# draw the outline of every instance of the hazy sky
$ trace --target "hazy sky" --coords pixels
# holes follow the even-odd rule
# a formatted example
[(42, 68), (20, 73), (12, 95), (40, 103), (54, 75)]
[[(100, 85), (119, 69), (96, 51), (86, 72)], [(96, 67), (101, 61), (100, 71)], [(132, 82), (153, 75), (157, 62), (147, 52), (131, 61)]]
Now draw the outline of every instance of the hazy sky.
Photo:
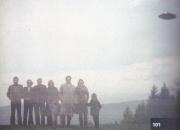
[[(160, 88), (165, 81), (169, 87), (174, 86), (173, 82), (177, 80), (179, 71), (177, 68), (180, 64), (180, 55), (178, 51), (180, 38), (179, 36), (180, 32), (178, 29), (180, 21), (180, 17), (179, 0), (113, 0), (35, 0), (0, 0), (0, 93), (1, 91), (0, 105), (5, 105), (9, 104), (6, 94), (9, 85), (12, 84), (12, 77), (18, 76), (21, 84), (25, 86), (27, 79), (32, 79), (35, 86), (37, 78), (41, 77), (43, 80), (43, 84), (47, 85), (47, 83), (51, 78), (55, 83), (56, 87), (59, 89), (60, 85), (65, 82), (64, 78), (68, 75), (72, 75), (72, 82), (75, 86), (80, 78), (84, 79), (85, 83), (91, 93), (96, 92), (99, 98), (102, 103), (108, 103), (135, 100), (147, 99), (153, 84), (156, 84)], [(158, 18), (158, 15), (164, 12), (172, 12), (179, 16), (173, 20), (163, 20)]]

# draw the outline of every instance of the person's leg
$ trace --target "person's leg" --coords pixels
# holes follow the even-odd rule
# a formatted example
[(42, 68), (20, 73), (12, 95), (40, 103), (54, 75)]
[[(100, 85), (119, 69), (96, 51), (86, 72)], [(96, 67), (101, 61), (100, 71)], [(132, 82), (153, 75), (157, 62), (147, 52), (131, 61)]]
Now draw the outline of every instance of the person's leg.
[(49, 104), (46, 104), (46, 112), (48, 113), (47, 120), (47, 125), (51, 126), (52, 124), (52, 117), (51, 113), (50, 106)]
[(25, 101), (24, 103), (24, 109), (23, 120), (23, 124), (26, 125), (27, 123), (27, 115), (28, 109), (28, 105)]
[(33, 110), (33, 103), (29, 103), (29, 116), (28, 123), (29, 125), (33, 125), (34, 124), (33, 121), (33, 112), (32, 114)]
[(87, 115), (88, 114), (84, 114), (84, 126), (87, 127), (87, 121), (88, 123)]
[(62, 115), (60, 115), (61, 120), (61, 124), (64, 128), (65, 124), (65, 115), (60, 114)]
[(40, 121), (39, 108), (39, 104), (38, 103), (34, 103), (34, 105), (35, 117), (36, 125), (40, 125)]
[(81, 127), (83, 127), (83, 118), (82, 114), (79, 114), (79, 122)]
[(21, 110), (21, 102), (18, 102), (17, 105), (17, 111), (18, 121), (18, 125), (21, 125), (22, 123)]
[(97, 127), (99, 130), (99, 116), (98, 114), (96, 118), (97, 123)]
[(10, 123), (11, 125), (15, 125), (15, 103), (11, 103), (11, 112)]
[(40, 105), (41, 119), (41, 125), (45, 125), (45, 103), (41, 103)]
[(52, 126), (56, 126), (56, 122), (54, 121), (56, 121), (55, 117), (56, 119), (55, 113), (52, 113)]
[(96, 120), (95, 116), (93, 116), (93, 119), (95, 126), (96, 129)]
[(57, 114), (53, 115), (55, 116), (54, 122), (55, 120), (55, 125), (56, 127), (58, 123), (57, 122)]
[(99, 128), (98, 121), (98, 116), (96, 115), (97, 116), (93, 116), (94, 124), (95, 124), (95, 128), (99, 129), (97, 128)]
[(67, 126), (70, 126), (71, 120), (71, 116), (67, 116)]

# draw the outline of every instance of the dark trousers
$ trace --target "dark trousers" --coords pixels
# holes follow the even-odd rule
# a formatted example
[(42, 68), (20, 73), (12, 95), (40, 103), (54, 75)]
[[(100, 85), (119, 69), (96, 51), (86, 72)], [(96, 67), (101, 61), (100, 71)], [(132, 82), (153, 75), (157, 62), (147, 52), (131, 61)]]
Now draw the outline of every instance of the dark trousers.
[(93, 116), (93, 119), (95, 124), (95, 128), (97, 128), (98, 130), (99, 126), (99, 115), (95, 115), (97, 116)]
[(11, 114), (10, 123), (11, 125), (15, 125), (15, 111), (17, 108), (17, 116), (18, 124), (21, 125), (22, 123), (21, 110), (21, 101), (17, 102), (11, 102)]
[(41, 116), (41, 125), (45, 125), (45, 103), (34, 103), (35, 116), (36, 124), (36, 125), (40, 125), (40, 114)]
[(48, 115), (47, 116), (47, 125), (51, 126), (52, 124), (52, 117), (50, 108), (50, 104), (46, 104), (46, 111)]
[(30, 124), (28, 125), (33, 124), (33, 112), (32, 114), (33, 110), (33, 103), (28, 101), (24, 101), (24, 115), (23, 124), (27, 124), (27, 115), (29, 115), (28, 120), (28, 124)]
[(79, 114), (79, 119), (80, 125), (81, 127), (85, 126), (86, 128), (87, 124), (87, 114)]
[[(65, 119), (66, 116), (64, 115), (59, 116), (61, 117), (61, 125), (64, 126), (65, 126), (66, 118)], [(67, 122), (67, 126), (70, 126), (71, 120), (71, 116), (67, 116)]]

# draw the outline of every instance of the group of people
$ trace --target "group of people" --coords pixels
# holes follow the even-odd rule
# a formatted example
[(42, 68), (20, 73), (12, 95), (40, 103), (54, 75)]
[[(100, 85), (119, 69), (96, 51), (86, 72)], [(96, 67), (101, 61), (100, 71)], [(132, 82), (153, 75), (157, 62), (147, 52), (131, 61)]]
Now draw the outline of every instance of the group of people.
[[(48, 87), (42, 84), (42, 79), (40, 78), (37, 79), (37, 85), (33, 87), (32, 88), (33, 83), (32, 80), (27, 80), (27, 86), (25, 87), (21, 86), (23, 85), (18, 84), (19, 80), (18, 77), (14, 77), (13, 80), (13, 85), (10, 85), (7, 92), (7, 97), (10, 99), (11, 103), (11, 112), (10, 123), (11, 125), (15, 125), (15, 110), (17, 110), (17, 119), (18, 125), (24, 124), (25, 125), (45, 125), (45, 116), (47, 116), (47, 125), (57, 126), (57, 116), (60, 115), (60, 122), (62, 127), (66, 126), (64, 125), (70, 126), (71, 121), (71, 117), (72, 119), (74, 113), (79, 115), (79, 119), (80, 127), (87, 127), (88, 119), (87, 117), (88, 113), (88, 106), (91, 107), (91, 114), (93, 118), (95, 124), (95, 128), (99, 128), (99, 110), (101, 109), (101, 105), (97, 98), (97, 96), (94, 92), (91, 96), (92, 100), (88, 103), (89, 98), (89, 94), (88, 89), (84, 84), (84, 82), (81, 78), (78, 82), (77, 87), (74, 86), (71, 82), (71, 76), (66, 76), (65, 80), (67, 82), (61, 85), (59, 91), (54, 85), (54, 83), (51, 79), (48, 83)], [(24, 99), (24, 108), (23, 121), (22, 123), (21, 110), (21, 99)], [(34, 107), (35, 117), (35, 124), (33, 121), (33, 109)]]

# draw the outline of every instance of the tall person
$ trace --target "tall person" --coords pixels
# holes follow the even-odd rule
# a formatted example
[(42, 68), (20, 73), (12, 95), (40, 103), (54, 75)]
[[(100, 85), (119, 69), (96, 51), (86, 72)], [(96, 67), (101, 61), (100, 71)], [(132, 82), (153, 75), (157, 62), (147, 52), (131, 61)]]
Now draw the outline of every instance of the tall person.
[[(33, 110), (33, 106), (32, 97), (33, 97), (32, 93), (33, 95), (32, 90), (33, 89), (32, 86), (33, 82), (31, 80), (27, 80), (27, 87), (24, 87), (23, 90), (24, 107), (24, 113), (23, 124), (26, 125), (28, 123), (28, 125), (32, 125), (34, 124), (33, 121), (33, 112), (32, 114)], [(28, 117), (28, 122), (27, 120), (27, 115)]]
[(15, 125), (15, 111), (17, 108), (17, 115), (18, 125), (21, 125), (22, 124), (21, 109), (21, 100), (23, 96), (23, 86), (19, 84), (18, 85), (19, 80), (18, 77), (14, 77), (13, 80), (13, 85), (10, 85), (7, 92), (7, 96), (11, 101), (11, 112), (10, 123), (11, 125)]
[(65, 77), (66, 83), (62, 84), (60, 88), (60, 93), (61, 107), (60, 112), (61, 116), (60, 114), (61, 118), (61, 124), (63, 128), (65, 125), (66, 119), (65, 119), (67, 116), (67, 126), (70, 126), (71, 120), (71, 119), (73, 116), (73, 112), (75, 104), (75, 87), (76, 86), (72, 85), (71, 80), (71, 76), (67, 76), (66, 79)]
[(79, 119), (80, 127), (87, 127), (87, 122), (88, 122), (87, 118), (88, 110), (87, 103), (88, 105), (89, 94), (88, 89), (84, 84), (84, 82), (81, 78), (78, 82), (78, 84), (76, 88), (77, 102), (77, 104), (75, 108), (75, 113), (78, 114), (79, 114)]
[[(34, 105), (35, 115), (36, 125), (45, 125), (45, 105), (47, 98), (47, 90), (46, 86), (42, 84), (42, 80), (43, 79), (39, 78), (37, 80), (37, 84), (38, 85), (34, 86), (33, 91), (33, 99)], [(40, 116), (41, 118), (41, 124), (40, 121)]]

